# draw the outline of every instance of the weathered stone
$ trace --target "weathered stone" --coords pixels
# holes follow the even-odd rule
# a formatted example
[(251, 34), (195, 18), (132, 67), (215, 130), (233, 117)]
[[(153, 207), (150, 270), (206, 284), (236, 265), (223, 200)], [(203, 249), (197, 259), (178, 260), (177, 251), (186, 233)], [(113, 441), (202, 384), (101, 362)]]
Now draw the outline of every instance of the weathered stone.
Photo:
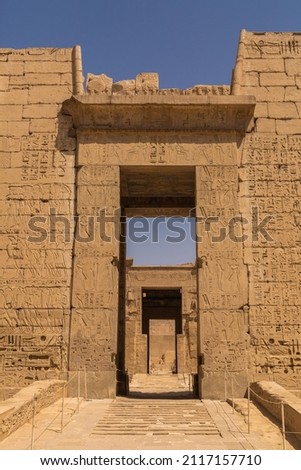
[(72, 94), (70, 88), (66, 86), (48, 86), (35, 86), (30, 88), (28, 98), (28, 104), (43, 104), (50, 103), (48, 104), (61, 103), (65, 100), (69, 98)]
[(179, 95), (184, 94), (184, 91), (178, 88), (171, 88), (167, 89), (160, 89), (159, 92), (162, 95)]
[(54, 119), (57, 117), (59, 110), (58, 105), (54, 104), (55, 105), (47, 104), (34, 104), (32, 105), (27, 105), (23, 107), (23, 118), (27, 119), (34, 118), (39, 119), (43, 118), (47, 119), (51, 118)]
[(18, 121), (22, 119), (22, 105), (0, 105), (0, 121)]
[(230, 87), (228, 86), (223, 85), (219, 86), (209, 85), (196, 85), (191, 88), (186, 89), (184, 93), (188, 95), (193, 94), (208, 96), (206, 95), (216, 95), (214, 96), (221, 95), (229, 95), (230, 93)]
[(285, 70), (285, 64), (284, 59), (280, 58), (276, 58), (270, 57), (272, 58), (249, 59), (244, 61), (243, 66), (243, 71), (249, 75), (249, 72), (256, 72), (254, 73), (263, 72), (273, 72), (271, 73), (284, 72)]
[(1, 105), (10, 105), (10, 104), (14, 105), (23, 104), (27, 104), (28, 102), (28, 90), (19, 90), (15, 89), (17, 90), (8, 91), (4, 91), (0, 92), (0, 101)]
[(265, 73), (261, 72), (259, 76), (261, 86), (293, 86), (295, 85), (295, 81), (294, 77), (289, 76), (285, 73), (277, 73), (273, 72)]
[(284, 120), (279, 118), (276, 122), (276, 130), (278, 134), (282, 134), (286, 135), (293, 134), (300, 134), (301, 132), (301, 119), (288, 119)]
[(292, 59), (286, 59), (285, 62), (285, 69), (287, 74), (295, 76), (296, 75), (301, 75), (301, 59), (299, 58), (296, 58)]
[(8, 90), (9, 78), (8, 76), (0, 76), (0, 91), (6, 91)]
[(136, 93), (140, 94), (157, 94), (159, 90), (159, 77), (157, 73), (141, 73), (136, 76), (135, 85)]
[(135, 94), (136, 86), (135, 80), (123, 80), (118, 82), (114, 82), (112, 88), (112, 93), (118, 95), (131, 95)]
[(112, 87), (113, 81), (111, 78), (104, 74), (98, 75), (90, 74), (90, 72), (87, 76), (87, 93), (91, 95), (97, 95), (105, 93), (106, 94), (111, 94), (112, 92)]
[(244, 94), (252, 95), (255, 96), (257, 102), (280, 102), (284, 101), (285, 91), (290, 88), (294, 88), (292, 87), (286, 87), (288, 88), (278, 86), (270, 87), (272, 86), (266, 87), (256, 87), (244, 86), (243, 89)]
[(275, 133), (276, 129), (275, 125), (275, 121), (276, 120), (267, 118), (268, 119), (262, 118), (260, 118), (256, 120), (256, 128), (257, 132), (262, 132)]
[(46, 119), (42, 118), (44, 119), (35, 119), (30, 122), (30, 126), (29, 127), (30, 133), (39, 132), (48, 132), (55, 133), (56, 129), (56, 122), (52, 119)]
[(290, 118), (298, 118), (298, 112), (295, 103), (268, 103), (268, 116), (271, 118), (281, 119)]
[(257, 103), (255, 109), (254, 113), (254, 117), (260, 117), (267, 118), (268, 116), (268, 104), (266, 103)]
[(301, 100), (301, 89), (296, 87), (290, 86), (292, 87), (286, 87), (285, 91), (285, 95), (284, 99), (285, 101), (300, 102)]

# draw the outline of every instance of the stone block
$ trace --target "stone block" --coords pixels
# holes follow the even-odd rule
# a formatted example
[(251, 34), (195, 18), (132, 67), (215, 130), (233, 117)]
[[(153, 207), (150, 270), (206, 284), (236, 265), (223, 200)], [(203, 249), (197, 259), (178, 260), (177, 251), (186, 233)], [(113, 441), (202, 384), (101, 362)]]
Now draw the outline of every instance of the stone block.
[(0, 91), (7, 91), (8, 89), (9, 81), (9, 77), (7, 76), (0, 76)]
[(3, 92), (0, 92), (0, 102), (2, 105), (5, 104), (10, 104), (14, 105), (21, 104), (27, 104), (28, 100), (28, 90), (21, 90), (15, 89), (15, 90)]
[(276, 120), (267, 118), (268, 119), (262, 118), (258, 118), (256, 121), (256, 128), (257, 132), (275, 133), (276, 130), (275, 125), (275, 121)]
[(244, 84), (247, 86), (259, 86), (259, 73), (257, 72), (248, 72), (245, 76), (245, 80)]
[(54, 133), (56, 130), (56, 123), (54, 119), (32, 119), (30, 123), (29, 129), (31, 133), (40, 132), (49, 132)]
[(61, 397), (62, 392), (62, 388), (65, 384), (65, 381), (53, 380), (46, 380), (42, 381), (36, 382), (23, 389), (7, 400), (1, 405), (0, 412), (0, 442), (8, 436), (32, 418), (34, 404), (35, 406), (36, 414), (42, 409), (50, 405)]
[(43, 61), (29, 61), (31, 62), (26, 61), (24, 70), (26, 74), (29, 73), (39, 73), (43, 74), (62, 73), (72, 73), (72, 63), (70, 62)]
[(301, 74), (300, 76), (296, 76), (296, 85), (298, 89), (301, 89)]
[(244, 95), (251, 95), (255, 96), (257, 102), (282, 102), (284, 99), (285, 91), (285, 87), (276, 86), (272, 87), (265, 87), (261, 86), (263, 87), (243, 87), (242, 90)]
[(154, 94), (158, 93), (159, 87), (159, 75), (156, 73), (141, 73), (136, 76), (136, 93), (147, 94)]
[(50, 74), (48, 73), (28, 73), (22, 76), (14, 76), (10, 77), (10, 86), (18, 86), (39, 85), (59, 85), (61, 80), (61, 75), (57, 73)]
[(263, 86), (293, 86), (295, 85), (295, 81), (294, 77), (290, 76), (289, 76), (285, 73), (278, 73), (272, 72), (274, 73), (260, 73), (260, 85)]
[(33, 62), (45, 62), (49, 61), (54, 62), (71, 62), (72, 58), (72, 54), (73, 48), (48, 48), (39, 48), (17, 49), (7, 49), (6, 54), (9, 62), (16, 62), (20, 61)]
[(21, 120), (22, 118), (22, 105), (0, 105), (0, 121), (8, 121), (12, 120), (14, 121)]
[(73, 83), (73, 77), (72, 73), (62, 73), (64, 74), (60, 74), (60, 85), (72, 85)]
[(118, 95), (131, 95), (135, 94), (136, 85), (135, 84), (135, 80), (124, 80), (117, 82), (113, 83), (112, 89), (112, 93)]
[(296, 103), (296, 107), (298, 112), (298, 115), (301, 119), (301, 101), (300, 103)]
[(24, 70), (24, 65), (23, 63), (19, 63), (1, 62), (0, 60), (0, 75), (6, 75), (10, 76), (15, 75), (21, 75), (22, 77)]
[(268, 103), (268, 114), (269, 118), (283, 119), (286, 118), (298, 118), (298, 112), (295, 103), (286, 102), (283, 103)]
[(66, 86), (34, 86), (29, 91), (28, 104), (44, 104), (49, 103), (51, 104), (56, 103), (61, 104), (64, 100), (68, 99), (72, 95), (72, 91)]
[(11, 165), (11, 155), (12, 154), (8, 153), (1, 152), (0, 157), (0, 167), (3, 168), (9, 168)]
[(268, 59), (252, 59), (244, 60), (243, 65), (243, 69), (244, 73), (253, 71), (256, 72), (284, 72), (285, 70), (285, 63), (283, 58), (270, 58)]
[(300, 134), (301, 132), (301, 119), (289, 119), (285, 120), (277, 120), (276, 123), (276, 130), (278, 134)]
[(96, 95), (103, 94), (103, 93), (111, 95), (112, 91), (113, 79), (104, 74), (99, 75), (95, 75), (90, 73), (88, 73), (87, 78), (87, 93), (91, 95)]
[(285, 69), (287, 74), (290, 75), (301, 75), (301, 59), (297, 58), (293, 58), (295, 59), (285, 59)]
[(263, 117), (266, 118), (268, 117), (268, 104), (266, 103), (257, 103), (255, 108), (254, 115), (255, 118)]
[(284, 100), (287, 101), (300, 102), (301, 100), (301, 89), (300, 89), (295, 86), (296, 87), (290, 86), (292, 87), (287, 87), (285, 90), (285, 95)]
[(0, 152), (16, 152), (20, 151), (21, 147), (21, 138), (5, 137), (1, 137), (0, 135)]
[(2, 122), (1, 124), (0, 131), (0, 135), (7, 136), (7, 137), (11, 136), (15, 137), (24, 136), (28, 135), (29, 131), (29, 121), (24, 120), (22, 121), (12, 121)]
[[(55, 104), (51, 105), (52, 104), (34, 104), (30, 105), (27, 105), (23, 106), (23, 118), (33, 119), (33, 118), (37, 119), (46, 118), (44, 119), (56, 118), (58, 114), (59, 108), (59, 106)], [(0, 109), (0, 117), (1, 115), (1, 107)], [(22, 114), (22, 109), (21, 112)]]

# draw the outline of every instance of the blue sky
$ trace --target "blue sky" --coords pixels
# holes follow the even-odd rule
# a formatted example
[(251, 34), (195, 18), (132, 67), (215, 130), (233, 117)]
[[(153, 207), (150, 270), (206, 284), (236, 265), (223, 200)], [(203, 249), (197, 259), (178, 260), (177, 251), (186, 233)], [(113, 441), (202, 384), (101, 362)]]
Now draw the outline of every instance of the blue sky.
[(231, 76), (231, 70), (234, 65), (239, 34), (240, 29), (259, 31), (297, 31), (301, 29), (301, 0), (296, 0), (83, 0), (9, 0), (1, 2), (0, 29), (0, 46), (18, 48), (39, 46), (58, 47), (70, 47), (78, 43), (82, 47), (84, 70), (96, 74), (105, 73), (112, 77), (115, 81), (134, 77), (138, 72), (159, 72), (161, 87), (176, 87), (185, 88), (197, 84), (229, 84)]
[[(77, 44), (81, 45), (85, 75), (89, 72), (97, 74), (105, 73), (117, 81), (122, 79), (133, 78), (140, 72), (158, 72), (160, 76), (160, 86), (185, 88), (198, 84), (229, 84), (231, 79), (231, 71), (235, 63), (236, 52), (240, 29), (246, 29), (252, 31), (301, 31), (301, 0), (84, 0), (8, 0), (2, 2), (0, 21), (0, 47), (24, 48), (29, 47), (71, 47)], [(167, 260), (181, 263), (194, 257), (195, 252), (193, 242), (175, 243), (163, 244), (153, 244), (154, 252), (148, 243), (129, 246), (129, 256), (136, 256), (142, 262), (165, 264)], [(166, 230), (162, 227), (161, 239), (165, 236)]]

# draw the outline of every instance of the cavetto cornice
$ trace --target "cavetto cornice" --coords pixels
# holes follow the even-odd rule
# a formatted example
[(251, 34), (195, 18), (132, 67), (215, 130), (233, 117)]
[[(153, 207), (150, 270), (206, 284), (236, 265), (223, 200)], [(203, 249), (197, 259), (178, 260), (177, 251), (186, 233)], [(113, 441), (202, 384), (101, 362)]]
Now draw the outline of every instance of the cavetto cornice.
[(101, 130), (141, 130), (170, 131), (174, 130), (185, 131), (235, 131), (243, 133), (252, 127), (253, 115), (256, 102), (254, 96), (236, 96), (232, 95), (224, 96), (158, 95), (115, 96), (111, 95), (98, 96), (84, 95), (74, 95), (68, 100), (64, 102), (63, 112), (73, 116), (74, 125), (77, 129), (94, 131)]

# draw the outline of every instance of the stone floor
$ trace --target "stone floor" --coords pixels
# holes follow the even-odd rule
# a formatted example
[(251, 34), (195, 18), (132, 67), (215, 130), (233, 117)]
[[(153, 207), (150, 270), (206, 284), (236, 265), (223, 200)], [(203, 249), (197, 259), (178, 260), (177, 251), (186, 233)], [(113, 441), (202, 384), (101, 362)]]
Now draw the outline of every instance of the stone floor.
[[(61, 433), (61, 411), (62, 405), (60, 400), (37, 415), (34, 433), (34, 449), (64, 450), (113, 449), (141, 450), (154, 449), (186, 450), (191, 449), (230, 449), (234, 450), (247, 449), (282, 449), (282, 437), (278, 427), (272, 420), (252, 404), (251, 409), (251, 431), (249, 435), (246, 419), (242, 414), (235, 411), (226, 402), (206, 400), (153, 399), (123, 398), (119, 397), (115, 400), (82, 400), (78, 403), (74, 398), (65, 400), (63, 429)], [(0, 449), (31, 449), (32, 424), (28, 422), (0, 443)], [(301, 449), (300, 441), (292, 440), (286, 443), (287, 449)]]

